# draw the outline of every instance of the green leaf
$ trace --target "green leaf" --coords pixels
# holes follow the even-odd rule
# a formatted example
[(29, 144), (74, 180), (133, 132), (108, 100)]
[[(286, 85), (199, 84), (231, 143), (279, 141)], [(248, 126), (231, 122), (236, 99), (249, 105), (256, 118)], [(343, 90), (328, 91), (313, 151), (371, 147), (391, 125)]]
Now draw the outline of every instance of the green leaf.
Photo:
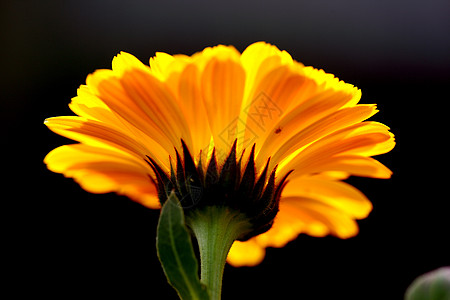
[(191, 241), (190, 235), (185, 225), (183, 209), (174, 192), (172, 192), (162, 208), (157, 229), (157, 253), (168, 281), (175, 289), (182, 300), (209, 300), (210, 298), (206, 286), (200, 282), (198, 271), (198, 262), (195, 255)]

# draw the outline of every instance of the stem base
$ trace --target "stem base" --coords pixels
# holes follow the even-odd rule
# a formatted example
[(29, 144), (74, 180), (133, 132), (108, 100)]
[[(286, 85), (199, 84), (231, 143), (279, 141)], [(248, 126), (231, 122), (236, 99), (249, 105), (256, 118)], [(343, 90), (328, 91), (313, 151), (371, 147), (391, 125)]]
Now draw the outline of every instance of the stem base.
[(193, 232), (198, 241), (201, 263), (201, 280), (209, 289), (212, 300), (220, 300), (221, 296), (222, 281), (225, 264), (228, 253), (234, 241), (251, 231), (252, 227), (247, 217), (243, 214), (239, 212), (223, 206), (208, 206), (201, 209), (186, 213), (186, 222)]

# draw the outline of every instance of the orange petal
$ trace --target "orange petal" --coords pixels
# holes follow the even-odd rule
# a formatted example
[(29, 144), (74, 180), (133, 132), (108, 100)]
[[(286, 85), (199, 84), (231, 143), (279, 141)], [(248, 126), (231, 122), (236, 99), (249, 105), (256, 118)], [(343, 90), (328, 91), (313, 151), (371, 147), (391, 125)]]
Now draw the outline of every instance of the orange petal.
[(202, 150), (204, 154), (208, 154), (212, 134), (210, 129), (206, 111), (203, 101), (199, 79), (199, 70), (195, 64), (189, 64), (180, 75), (177, 89), (178, 89), (179, 100), (180, 100), (178, 104), (182, 110), (189, 124), (191, 132), (193, 133), (192, 138), (193, 145), (187, 145), (194, 155), (195, 156)]
[[(130, 97), (122, 85), (119, 79), (115, 77), (114, 72), (106, 70), (99, 70), (88, 76), (86, 81), (89, 88), (95, 96), (102, 100), (107, 106), (129, 124), (141, 131), (159, 143), (170, 154), (173, 149), (173, 144), (165, 132), (154, 123)], [(119, 126), (125, 126), (128, 124), (119, 124)]]
[(191, 138), (186, 120), (181, 112), (173, 95), (163, 84), (150, 76), (146, 76), (142, 73), (134, 71), (125, 73), (121, 80), (125, 90), (132, 100), (137, 106), (160, 131), (164, 133), (171, 142), (175, 146), (180, 144), (180, 138), (190, 142)]
[(362, 121), (374, 115), (377, 111), (374, 105), (361, 105), (337, 110), (352, 98), (352, 94), (338, 93), (331, 91), (327, 91), (322, 93), (317, 94), (302, 105), (300, 105), (282, 118), (268, 134), (264, 145), (260, 153), (261, 157), (273, 156), (273, 164), (277, 163), (297, 150), (312, 142), (321, 138), (335, 131)]
[(358, 232), (358, 225), (352, 216), (347, 214), (341, 210), (313, 199), (290, 197), (286, 197), (281, 201), (285, 204), (279, 208), (290, 210), (291, 213), (302, 215), (308, 215), (313, 220), (320, 223), (328, 229), (330, 234), (334, 235), (340, 238), (347, 238), (355, 236)]
[(335, 156), (347, 154), (358, 155), (374, 155), (378, 152), (371, 151), (378, 149), (380, 143), (385, 151), (384, 144), (393, 147), (393, 137), (387, 126), (376, 122), (362, 122), (342, 129), (334, 132), (312, 143), (300, 151), (294, 153), (285, 163), (282, 167), (285, 170), (303, 170), (317, 164), (321, 164)]
[(348, 238), (358, 234), (358, 227), (352, 216), (346, 214), (341, 210), (316, 200), (306, 198), (294, 197), (282, 197), (280, 204), (280, 209), (270, 230), (256, 237), (256, 241), (263, 247), (283, 247), (290, 241), (295, 239), (300, 233), (305, 233), (312, 236), (322, 237), (328, 234), (334, 235), (340, 238)]
[(237, 136), (238, 127), (237, 120), (239, 116), (242, 102), (243, 92), (245, 81), (245, 74), (243, 69), (238, 60), (238, 57), (226, 52), (226, 55), (215, 57), (207, 62), (201, 75), (201, 88), (204, 104), (206, 110), (209, 123), (216, 148), (222, 149), (228, 151)]
[(109, 127), (102, 123), (80, 117), (70, 116), (64, 117), (56, 117), (46, 119), (45, 124), (53, 131), (61, 135), (88, 145), (114, 150), (122, 151), (133, 155), (137, 158), (143, 160), (147, 154), (156, 159), (165, 167), (169, 170), (169, 165), (167, 152), (153, 142), (151, 150), (139, 142), (144, 141)]
[[(358, 227), (354, 219), (365, 217), (371, 209), (371, 204), (362, 193), (347, 184), (309, 178), (287, 183), (280, 202), (280, 209), (270, 230), (245, 242), (237, 242), (233, 246), (228, 259), (233, 266), (252, 266), (261, 262), (264, 256), (264, 248), (269, 247), (283, 247), (290, 241), (294, 240), (301, 232), (312, 236), (321, 237), (331, 234), (341, 238), (348, 238), (358, 234)], [(292, 194), (312, 196), (316, 198), (311, 198), (299, 196), (290, 196), (292, 187)], [(304, 189), (299, 192), (296, 187)], [(287, 189), (288, 196), (283, 195)], [(301, 184), (308, 187), (299, 186)]]
[[(305, 81), (304, 77), (292, 71), (289, 66), (281, 66), (268, 73), (254, 88), (252, 92), (251, 101), (244, 106), (240, 117), (246, 124), (247, 129), (245, 139), (251, 139), (255, 134), (258, 138), (256, 143), (258, 148), (260, 147), (276, 123), (279, 122), (283, 115), (287, 112), (287, 108), (292, 104), (299, 92), (301, 92), (301, 87)], [(247, 147), (252, 145), (245, 145)]]
[(150, 208), (159, 208), (159, 203), (157, 195), (156, 188), (149, 177), (150, 169), (145, 163), (119, 152), (80, 144), (62, 146), (51, 151), (44, 160), (50, 170), (72, 178), (81, 185), (83, 189), (93, 193), (103, 193), (114, 192), (125, 195), (138, 202)]
[(171, 154), (174, 145), (180, 147), (180, 138), (183, 138), (186, 142), (190, 142), (191, 136), (185, 119), (178, 106), (173, 94), (166, 84), (157, 79), (152, 73), (149, 67), (144, 65), (132, 55), (125, 53), (121, 53), (114, 58), (113, 63), (113, 71), (101, 70), (89, 75), (87, 79), (87, 84), (94, 94), (104, 102), (109, 108), (117, 113), (126, 121), (145, 133), (153, 139), (159, 141)]

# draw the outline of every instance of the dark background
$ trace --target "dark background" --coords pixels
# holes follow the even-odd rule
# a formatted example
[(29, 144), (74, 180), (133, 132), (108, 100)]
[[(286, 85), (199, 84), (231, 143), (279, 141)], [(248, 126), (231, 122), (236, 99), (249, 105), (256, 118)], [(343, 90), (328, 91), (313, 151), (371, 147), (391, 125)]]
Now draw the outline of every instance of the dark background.
[(234, 45), (241, 51), (252, 42), (264, 40), (286, 50), (298, 61), (321, 68), (362, 89), (362, 103), (377, 103), (380, 111), (373, 119), (389, 125), (399, 142), (392, 152), (378, 158), (395, 172), (391, 180), (381, 180), (357, 178), (348, 180), (372, 199), (375, 208), (368, 218), (359, 222), (361, 231), (357, 237), (347, 240), (302, 236), (281, 249), (268, 249), (265, 261), (255, 268), (225, 268), (223, 299), (402, 299), (404, 291), (413, 279), (423, 273), (450, 263), (448, 245), (449, 236), (448, 185), (448, 110), (450, 74), (450, 4), (448, 0), (406, 1), (332, 1), (193, 1), (0, 1), (0, 64), (2, 179), (3, 248), (9, 253), (3, 256), (4, 271), (9, 279), (7, 284), (18, 295), (41, 295), (49, 299), (64, 299), (71, 295), (105, 298), (115, 296), (125, 299), (177, 299), (176, 295), (166, 282), (156, 256), (154, 243), (158, 212), (149, 210), (115, 194), (95, 195), (85, 192), (71, 180), (46, 170), (42, 160), (50, 150), (69, 141), (47, 130), (42, 121), (47, 117), (72, 114), (67, 105), (89, 73), (100, 68), (110, 68), (112, 57), (122, 50), (134, 54), (145, 63), (157, 51), (189, 54), (220, 43)]

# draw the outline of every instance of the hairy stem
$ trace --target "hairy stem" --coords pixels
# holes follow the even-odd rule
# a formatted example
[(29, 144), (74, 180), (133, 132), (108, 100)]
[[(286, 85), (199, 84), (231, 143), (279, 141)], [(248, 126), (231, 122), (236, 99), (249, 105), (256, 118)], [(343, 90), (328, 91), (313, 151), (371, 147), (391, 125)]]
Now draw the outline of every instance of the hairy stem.
[(211, 296), (211, 300), (221, 300), (222, 281), (224, 268), (228, 253), (234, 241), (241, 236), (249, 231), (251, 226), (246, 217), (239, 212), (230, 210), (229, 208), (218, 206), (208, 206), (200, 210), (187, 215), (187, 224), (192, 230), (198, 242), (201, 262), (201, 281), (207, 286)]

